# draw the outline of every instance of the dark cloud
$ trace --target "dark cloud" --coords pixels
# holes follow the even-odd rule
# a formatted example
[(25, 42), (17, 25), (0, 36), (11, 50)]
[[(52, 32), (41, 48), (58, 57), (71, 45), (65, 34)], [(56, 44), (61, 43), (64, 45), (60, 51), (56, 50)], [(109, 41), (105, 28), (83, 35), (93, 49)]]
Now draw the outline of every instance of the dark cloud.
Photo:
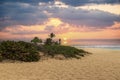
[[(98, 4), (111, 4), (120, 3), (120, 0), (59, 0), (68, 5), (74, 6), (78, 6), (88, 4), (93, 4), (91, 3)], [(15, 2), (24, 3), (28, 3), (34, 5), (38, 5), (39, 2), (42, 2), (47, 3), (57, 1), (55, 0), (0, 0), (0, 4), (2, 4), (8, 2), (17, 3)]]
[(15, 2), (23, 3), (27, 3), (31, 4), (36, 5), (40, 2), (45, 2), (46, 3), (55, 1), (53, 0), (0, 0), (1, 5), (2, 4), (7, 2), (10, 3), (8, 2), (17, 3)]
[(33, 6), (26, 3), (8, 3), (0, 5), (0, 10), (1, 8), (0, 15), (0, 29), (1, 29), (7, 26), (18, 25), (28, 25), (41, 24), (48, 18), (47, 15), (44, 14), (42, 7), (41, 8), (40, 10), (38, 7), (39, 6)]
[(76, 9), (72, 7), (66, 8), (64, 8), (60, 9), (62, 8), (58, 8), (54, 7), (56, 8), (52, 8), (52, 11), (50, 8), (48, 12), (52, 13), (53, 10), (54, 12), (52, 16), (60, 18), (62, 21), (68, 23), (72, 25), (83, 26), (98, 27), (98, 28), (102, 27), (101, 28), (113, 25), (114, 23), (114, 21), (120, 22), (120, 16), (118, 15), (112, 14), (107, 12), (96, 10), (90, 10)]
[[(34, 1), (38, 4), (38, 2), (48, 2), (53, 0), (21, 0), (1, 0), (0, 2), (4, 2), (4, 3), (0, 5), (0, 30), (5, 28), (6, 26), (23, 25), (30, 25), (41, 24), (45, 21), (50, 17), (55, 17), (60, 18), (63, 22), (68, 23), (73, 25), (82, 26), (88, 26), (92, 27), (101, 28), (113, 25), (114, 23), (114, 21), (120, 22), (120, 16), (106, 12), (97, 10), (90, 10), (76, 9), (75, 7), (69, 6), (67, 7), (69, 8), (64, 8), (56, 7), (54, 3), (53, 5), (49, 4), (49, 3), (44, 6), (43, 5), (33, 5), (28, 3), (35, 3), (31, 1)], [(117, 2), (118, 1), (119, 3), (119, 0), (112, 0), (77, 0), (80, 1), (84, 1), (80, 3), (83, 3), (89, 1), (93, 2), (98, 1), (102, 3), (101, 1), (106, 2), (104, 1), (113, 3)], [(74, 3), (72, 0), (66, 1), (68, 0), (63, 0), (63, 2), (68, 1), (66, 2), (72, 1)], [(46, 29), (51, 29), (51, 27), (47, 27)], [(45, 10), (46, 12), (46, 13), (44, 12)], [(15, 1), (17, 2), (12, 2)], [(49, 14), (51, 15), (48, 15)]]

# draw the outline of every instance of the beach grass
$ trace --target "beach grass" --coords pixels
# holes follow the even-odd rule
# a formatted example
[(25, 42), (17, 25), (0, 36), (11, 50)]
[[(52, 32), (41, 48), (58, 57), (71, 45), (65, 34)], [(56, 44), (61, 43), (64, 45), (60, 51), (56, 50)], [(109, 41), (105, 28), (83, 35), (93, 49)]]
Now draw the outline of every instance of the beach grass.
[(79, 59), (80, 57), (84, 57), (85, 55), (85, 54), (89, 53), (81, 49), (78, 49), (74, 47), (69, 46), (57, 45), (44, 45), (42, 50), (41, 51), (48, 55), (52, 56), (53, 57), (58, 54), (60, 54), (64, 56), (66, 58), (75, 58)]

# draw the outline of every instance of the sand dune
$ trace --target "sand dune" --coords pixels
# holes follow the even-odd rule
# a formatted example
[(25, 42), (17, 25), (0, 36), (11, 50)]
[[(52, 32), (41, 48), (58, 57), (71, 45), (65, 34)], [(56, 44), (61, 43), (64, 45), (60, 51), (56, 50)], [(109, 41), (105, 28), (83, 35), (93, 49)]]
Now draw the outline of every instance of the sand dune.
[(0, 63), (0, 80), (120, 80), (120, 50), (116, 50), (98, 49), (84, 49), (86, 50), (93, 53), (94, 54), (85, 57), (81, 59), (60, 60), (51, 59), (37, 62), (25, 63)]

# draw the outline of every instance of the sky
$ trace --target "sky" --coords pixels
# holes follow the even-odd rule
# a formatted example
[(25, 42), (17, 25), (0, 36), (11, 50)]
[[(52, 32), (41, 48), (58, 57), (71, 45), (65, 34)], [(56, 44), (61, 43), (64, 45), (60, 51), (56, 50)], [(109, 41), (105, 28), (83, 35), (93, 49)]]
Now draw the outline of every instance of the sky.
[[(56, 39), (60, 38), (62, 39), (64, 44), (65, 44), (69, 43), (74, 44), (74, 41), (81, 39), (120, 39), (120, 0), (0, 0), (0, 40), (20, 40), (29, 41), (36, 36), (42, 39), (48, 38), (48, 34), (52, 33), (52, 32), (56, 34)], [(70, 40), (73, 41), (73, 42), (69, 42)]]

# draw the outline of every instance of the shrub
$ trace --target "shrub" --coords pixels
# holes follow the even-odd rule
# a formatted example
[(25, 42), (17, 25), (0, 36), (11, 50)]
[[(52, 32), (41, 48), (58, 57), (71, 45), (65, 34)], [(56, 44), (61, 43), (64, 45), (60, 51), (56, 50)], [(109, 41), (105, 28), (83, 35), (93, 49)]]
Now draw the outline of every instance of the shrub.
[[(3, 59), (1, 54), (2, 52), (0, 47), (0, 49), (0, 63)], [(1, 46), (1, 45), (0, 44), (0, 46)]]
[(23, 61), (29, 62), (30, 60), (30, 62), (33, 61), (37, 61), (41, 58), (40, 57), (34, 45), (33, 44), (21, 41), (17, 42), (13, 41), (3, 41), (2, 43), (1, 41), (0, 47), (1, 51), (1, 55), (3, 58), (4, 59), (18, 60)]
[(34, 37), (34, 39), (30, 41), (33, 42), (34, 44), (41, 43), (42, 43), (42, 39), (37, 38), (39, 37)]
[(57, 54), (61, 54), (65, 56), (67, 58), (79, 58), (80, 56), (84, 56), (87, 52), (83, 50), (72, 47), (68, 46), (52, 45), (44, 45), (44, 49), (42, 51), (46, 53), (46, 55), (49, 55), (53, 57)]
[(3, 59), (0, 53), (0, 63)]
[(45, 42), (45, 45), (51, 45), (52, 43), (52, 39), (51, 38), (47, 38)]

